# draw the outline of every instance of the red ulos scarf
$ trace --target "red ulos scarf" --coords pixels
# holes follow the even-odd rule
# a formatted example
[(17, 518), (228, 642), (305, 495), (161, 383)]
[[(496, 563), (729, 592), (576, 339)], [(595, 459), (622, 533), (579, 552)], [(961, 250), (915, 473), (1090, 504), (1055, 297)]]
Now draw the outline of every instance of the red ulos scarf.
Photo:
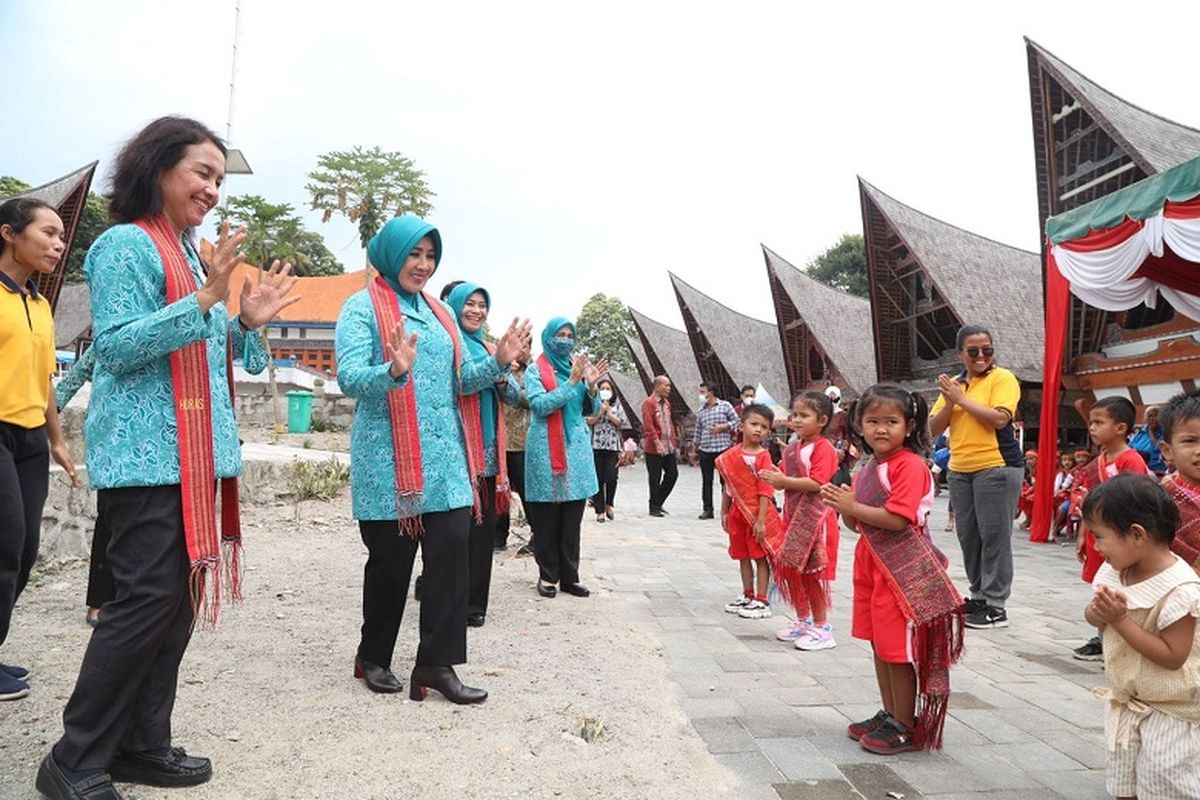
[(1183, 477), (1177, 474), (1163, 478), (1162, 485), (1177, 506), (1181, 517), (1181, 523), (1169, 548), (1182, 558), (1198, 572), (1200, 572), (1200, 488)]
[[(171, 352), (169, 356), (179, 449), (183, 523), (190, 566), (189, 587), (194, 617), (208, 627), (214, 626), (220, 614), (222, 562), (227, 573), (229, 594), (234, 601), (241, 601), (241, 544), (237, 478), (220, 479), (222, 525), (219, 537), (216, 520), (215, 476), (210, 377), (206, 340), (201, 339)], [(196, 278), (186, 258), (180, 239), (162, 214), (134, 222), (151, 238), (163, 264), (167, 303), (173, 303), (197, 291)], [(232, 343), (227, 340), (226, 362), (231, 405), (233, 401)], [(222, 560), (222, 544), (227, 554)]]
[[(411, 376), (402, 388), (390, 390), (387, 395), (394, 458), (398, 521), (402, 531), (411, 536), (419, 536), (423, 531), (420, 514), (424, 487), (420, 437), (414, 383)], [(466, 411), (466, 398), (460, 394), (458, 400), (459, 415), (463, 429), (468, 472), (474, 496), (473, 509), (478, 520), (481, 512), (478, 491), (478, 477), (483, 471), (482, 433), (478, 406), (473, 415)], [(398, 296), (384, 278), (378, 276), (369, 285), (368, 290), (375, 314), (381, 341), (388, 342), (393, 329), (401, 317)], [(429, 294), (422, 291), (421, 295), (450, 337), (454, 352), (454, 379), (456, 388), (461, 380), (462, 353), (457, 324), (451, 313)]]
[[(767, 505), (765, 517), (766, 528), (762, 543), (771, 567), (772, 578), (780, 592), (788, 603), (797, 608), (806, 607), (804, 583), (804, 563), (795, 561), (791, 550), (785, 557), (788, 529), (772, 502)], [(759, 479), (744, 460), (743, 446), (739, 444), (727, 449), (717, 457), (714, 464), (724, 479), (732, 501), (731, 513), (740, 513), (751, 528), (757, 522), (759, 510)]]
[[(564, 416), (561, 408), (547, 416), (546, 421), (554, 497), (566, 497), (567, 479), (567, 464)], [(541, 382), (545, 391), (550, 392), (557, 388), (558, 383), (554, 368), (543, 353), (537, 360), (537, 365)]]
[[(495, 445), (497, 453), (498, 468), (494, 509), (496, 514), (506, 513), (509, 509), (510, 491), (507, 472), (506, 457), (507, 442), (505, 422), (501, 399), (497, 393), (495, 431)], [(464, 396), (462, 404), (464, 419), (476, 420), (476, 424), (464, 432), (473, 439), (475, 449), (481, 454), (485, 452), (481, 414), (482, 406), (479, 393)], [(492, 343), (484, 343), (488, 352), (494, 355), (496, 350)], [(480, 471), (478, 481), (482, 489), (482, 475)]]
[[(822, 503), (818, 492), (787, 491), (785, 495), (784, 518), (788, 526), (778, 560), (782, 568), (778, 571), (776, 581), (784, 595), (795, 594), (799, 600), (800, 591), (806, 595), (819, 591), (828, 597), (829, 582), (820, 578), (829, 563), (823, 535), (833, 511)], [(790, 477), (806, 478), (810, 475), (799, 454), (804, 446), (801, 442), (794, 442), (785, 449), (783, 456), (782, 471)], [(801, 580), (787, 592), (779, 577), (786, 577), (800, 575)], [(811, 600), (796, 608), (810, 607)]]
[[(859, 522), (857, 527), (864, 537), (870, 553), (883, 572), (903, 614), (909, 622), (910, 646), (918, 683), (919, 709), (917, 724), (917, 740), (924, 749), (940, 749), (950, 693), (949, 668), (960, 659), (963, 647), (963, 615), (962, 598), (946, 573), (944, 557), (933, 547), (925, 521), (919, 528), (911, 525), (902, 532), (887, 531)], [(890, 495), (878, 477), (878, 462), (872, 457), (858, 475), (854, 485), (855, 500), (865, 505), (882, 508)]]

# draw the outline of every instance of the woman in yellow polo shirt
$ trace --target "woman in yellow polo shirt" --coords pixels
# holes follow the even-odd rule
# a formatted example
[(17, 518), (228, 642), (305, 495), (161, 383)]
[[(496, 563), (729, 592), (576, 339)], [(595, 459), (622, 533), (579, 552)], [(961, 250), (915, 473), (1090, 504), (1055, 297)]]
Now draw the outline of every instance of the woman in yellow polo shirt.
[[(65, 251), (63, 223), (55, 210), (42, 201), (20, 197), (0, 204), (0, 646), (6, 639), (15, 602), (23, 590), (38, 553), (42, 512), (48, 491), (49, 455), (64, 467), (74, 484), (75, 470), (59, 426), (51, 380), (55, 368), (54, 330), (50, 302), (37, 291), (33, 275), (53, 272)], [(28, 694), (28, 669), (0, 663), (0, 701), (17, 699)]]
[(930, 428), (935, 438), (949, 427), (950, 456), (948, 481), (965, 568), (971, 586), (966, 606), (966, 626), (974, 628), (1008, 627), (1005, 604), (1011, 593), (1013, 570), (1011, 539), (1015, 511), (1023, 476), (1023, 456), (1014, 432), (1013, 422), (1020, 398), (1020, 386), (1015, 374), (996, 365), (992, 334), (982, 327), (968, 325), (957, 333), (957, 349), (964, 368), (954, 379), (942, 373), (936, 380), (940, 394), (931, 411)]

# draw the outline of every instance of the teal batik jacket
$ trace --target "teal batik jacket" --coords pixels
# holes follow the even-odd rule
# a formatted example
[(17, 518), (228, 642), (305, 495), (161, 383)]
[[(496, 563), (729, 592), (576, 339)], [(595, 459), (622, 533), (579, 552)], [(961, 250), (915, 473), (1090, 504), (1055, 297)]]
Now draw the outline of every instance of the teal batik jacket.
[(348, 298), (337, 320), (335, 340), (339, 387), (357, 402), (351, 433), (351, 490), (353, 517), (360, 520), (394, 520), (398, 518), (394, 453), (387, 393), (413, 380), (422, 453), (423, 495), (417, 514), (440, 512), (473, 506), (473, 492), (469, 480), (464, 437), (458, 406), (459, 394), (472, 394), (497, 382), (504, 372), (493, 357), (463, 362), (460, 379), (456, 380), (453, 365), (453, 340), (422, 297), (414, 310), (406, 299), (399, 301), (407, 335), (418, 334), (416, 359), (409, 373), (394, 380), (390, 374), (391, 362), (385, 355), (369, 293), (364, 289)]
[[(228, 383), (226, 346), (232, 336), (233, 354), (251, 374), (266, 369), (268, 356), (257, 335), (245, 335), (236, 319), (231, 320), (223, 303), (217, 303), (202, 315), (194, 293), (168, 305), (163, 264), (149, 236), (135, 224), (121, 224), (108, 229), (94, 242), (85, 259), (84, 270), (90, 292), (95, 361), (92, 377), (93, 387), (85, 423), (86, 459), (90, 482), (95, 489), (168, 485), (180, 482), (179, 451), (169, 354), (181, 347), (205, 339), (210, 380), (215, 473), (217, 477), (234, 477), (241, 472), (240, 444)], [(184, 247), (199, 289), (204, 280), (200, 259), (190, 244)]]
[[(536, 361), (525, 371), (526, 393), (532, 416), (526, 442), (525, 471), (525, 499), (534, 502), (549, 502), (582, 500), (595, 494), (598, 488), (591, 442), (591, 431), (583, 418), (582, 411), (587, 389), (583, 381), (573, 386), (567, 380), (559, 380), (557, 388), (549, 392), (544, 388)], [(576, 414), (563, 416), (566, 421), (574, 418), (577, 424), (565, 429), (567, 465), (567, 482), (564, 496), (555, 496), (550, 459), (547, 428), (547, 416), (569, 404), (574, 405)]]

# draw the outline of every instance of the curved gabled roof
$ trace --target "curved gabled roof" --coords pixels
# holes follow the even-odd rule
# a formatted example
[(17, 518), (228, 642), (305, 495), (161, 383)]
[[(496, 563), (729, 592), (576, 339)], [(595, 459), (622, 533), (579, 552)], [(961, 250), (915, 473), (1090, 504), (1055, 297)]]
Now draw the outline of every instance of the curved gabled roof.
[(672, 383), (671, 399), (677, 409), (686, 409), (694, 413), (698, 408), (698, 389), (701, 379), (687, 333), (656, 321), (630, 308), (630, 313), (644, 348), (652, 375), (665, 374)]
[(788, 398), (788, 385), (783, 365), (783, 356), (777, 325), (735, 311), (690, 285), (673, 273), (669, 273), (701, 377), (712, 379), (717, 376), (704, 376), (704, 344), (712, 348), (712, 355), (734, 383), (726, 399), (732, 399), (743, 385), (763, 385), (774, 398)]
[(996, 337), (1001, 364), (1025, 380), (1040, 381), (1042, 377), (1044, 323), (1042, 317), (1041, 261), (1039, 254), (1006, 245), (959, 228), (906, 206), (859, 177), (860, 193), (875, 206), (916, 258), (930, 279), (963, 323), (986, 326)]
[(877, 375), (874, 350), (872, 345), (870, 304), (868, 300), (833, 288), (811, 277), (764, 245), (762, 247), (768, 271), (779, 281), (812, 335), (853, 390), (858, 394), (877, 381)]
[(1094, 82), (1030, 39), (1026, 38), (1027, 46), (1075, 99), (1084, 105), (1090, 115), (1115, 139), (1127, 145), (1127, 149), (1132, 157), (1142, 162), (1141, 166), (1148, 172), (1159, 172), (1184, 162), (1200, 154), (1200, 131), (1157, 115), (1127, 101)]
[(645, 393), (649, 394), (652, 387), (653, 372), (644, 348), (639, 337), (635, 335), (626, 335), (625, 340), (633, 359), (638, 379), (642, 383)]
[(642, 402), (648, 394), (644, 391), (640, 378), (634, 377), (615, 369), (610, 368), (607, 375), (613, 382), (624, 409), (630, 428), (636, 431), (640, 431), (641, 427), (640, 411)]
[[(60, 290), (70, 256), (77, 227), (85, 205), (97, 162), (93, 162), (48, 183), (33, 188), (17, 196), (32, 197), (41, 200), (56, 209), (64, 224), (66, 246), (62, 258), (53, 273), (38, 275), (37, 280), (38, 290), (49, 299), (52, 308), (56, 308)], [(0, 198), (1, 202), (12, 198)]]

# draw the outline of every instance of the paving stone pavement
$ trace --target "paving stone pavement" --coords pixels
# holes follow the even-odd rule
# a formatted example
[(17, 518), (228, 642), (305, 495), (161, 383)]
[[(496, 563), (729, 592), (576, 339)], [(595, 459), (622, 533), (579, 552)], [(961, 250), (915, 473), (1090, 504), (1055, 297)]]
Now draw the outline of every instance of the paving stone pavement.
[[(951, 673), (952, 695), (942, 751), (883, 757), (866, 752), (844, 734), (847, 723), (871, 716), (880, 707), (869, 645), (849, 637), (850, 578), (856, 535), (843, 530), (832, 614), (838, 647), (808, 654), (775, 639), (775, 631), (791, 621), (778, 606), (772, 619), (747, 620), (723, 612), (723, 605), (741, 591), (737, 565), (727, 557), (727, 539), (717, 520), (700, 521), (700, 470), (683, 466), (664, 519), (648, 516), (645, 471), (639, 465), (621, 469), (615, 522), (596, 524), (593, 514), (585, 514), (583, 556), (590, 561), (596, 586), (622, 597), (634, 622), (647, 626), (659, 640), (682, 706), (714, 757), (742, 779), (747, 800), (866, 800), (895, 797), (947, 800), (1088, 800), (1109, 797), (1104, 788), (1103, 704), (1090, 691), (1106, 684), (1100, 664), (1073, 661), (1070, 650), (1092, 635), (1081, 614), (1090, 594), (1070, 548), (1030, 544), (1024, 531), (1014, 531), (1015, 582), (1007, 629), (967, 632), (966, 655)], [(945, 531), (947, 497), (937, 498), (931, 520), (935, 541), (951, 559), (951, 576), (963, 590), (967, 585), (955, 536)]]

